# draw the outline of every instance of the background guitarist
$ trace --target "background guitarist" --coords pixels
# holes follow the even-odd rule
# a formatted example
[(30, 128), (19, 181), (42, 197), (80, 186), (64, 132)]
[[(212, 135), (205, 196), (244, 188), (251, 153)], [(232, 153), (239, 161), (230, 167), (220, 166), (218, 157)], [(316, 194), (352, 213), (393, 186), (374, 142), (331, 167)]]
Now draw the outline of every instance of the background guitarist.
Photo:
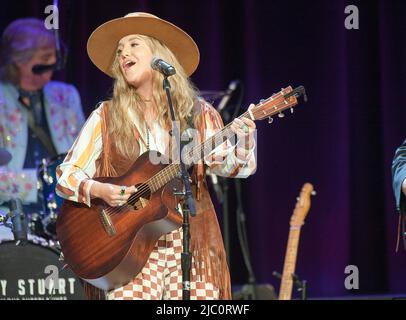
[[(101, 176), (119, 176), (124, 174), (139, 155), (149, 150), (156, 150), (168, 157), (171, 153), (170, 124), (166, 99), (162, 86), (163, 75), (150, 67), (154, 55), (173, 65), (177, 73), (170, 78), (175, 111), (182, 130), (192, 125), (199, 131), (202, 142), (224, 126), (221, 118), (215, 109), (205, 101), (197, 97), (197, 93), (189, 78), (198, 66), (199, 52), (197, 45), (189, 35), (174, 25), (153, 15), (139, 12), (106, 22), (94, 31), (88, 40), (88, 52), (91, 60), (99, 69), (114, 79), (114, 87), (112, 99), (102, 103), (90, 116), (63, 163), (58, 170), (57, 193), (67, 199), (89, 205), (92, 198), (101, 198), (110, 206), (120, 206), (136, 191), (134, 187), (126, 187), (93, 181), (93, 178)], [(204, 176), (206, 164), (217, 175), (232, 177), (246, 177), (254, 172), (256, 167), (254, 135), (255, 125), (253, 121), (235, 119), (230, 127), (237, 136), (237, 144), (227, 141), (194, 167), (193, 182), (197, 211), (197, 216), (191, 219), (191, 250), (193, 256), (191, 278), (191, 299), (231, 299), (230, 278), (222, 239), (215, 212), (207, 188)], [(143, 269), (130, 283), (106, 293), (107, 299), (182, 299), (182, 277), (180, 260), (182, 248), (182, 231), (178, 229), (160, 238)]]

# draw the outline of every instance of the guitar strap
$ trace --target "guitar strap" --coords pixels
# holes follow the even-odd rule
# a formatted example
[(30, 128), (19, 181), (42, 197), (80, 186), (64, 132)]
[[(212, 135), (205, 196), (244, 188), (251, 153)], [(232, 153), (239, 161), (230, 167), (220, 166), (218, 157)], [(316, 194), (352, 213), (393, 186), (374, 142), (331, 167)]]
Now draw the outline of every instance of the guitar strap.
[[(24, 106), (26, 111), (27, 111), (27, 118), (29, 127), (38, 138), (42, 144), (48, 152), (51, 158), (52, 158), (56, 157), (58, 153), (57, 152), (54, 145), (51, 140), (48, 134), (44, 131), (42, 127), (38, 126), (36, 123), (33, 107), (28, 107), (23, 101), (21, 95), (19, 98), (20, 103)], [(43, 98), (41, 94), (41, 107), (43, 107)]]

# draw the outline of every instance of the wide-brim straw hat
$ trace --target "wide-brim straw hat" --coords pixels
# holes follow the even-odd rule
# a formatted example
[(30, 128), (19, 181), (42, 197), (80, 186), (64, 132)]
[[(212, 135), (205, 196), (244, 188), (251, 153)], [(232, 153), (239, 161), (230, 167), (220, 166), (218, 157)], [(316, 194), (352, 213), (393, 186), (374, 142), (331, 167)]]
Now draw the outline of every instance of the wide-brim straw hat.
[(137, 34), (149, 36), (158, 39), (168, 47), (174, 54), (189, 77), (196, 69), (198, 65), (200, 56), (198, 47), (192, 38), (184, 31), (175, 25), (152, 14), (141, 12), (129, 13), (124, 17), (111, 20), (101, 25), (93, 31), (88, 40), (87, 47), (88, 54), (92, 62), (102, 71), (111, 77), (114, 77), (111, 70), (111, 67), (115, 57), (118, 43), (123, 37), (132, 34)]

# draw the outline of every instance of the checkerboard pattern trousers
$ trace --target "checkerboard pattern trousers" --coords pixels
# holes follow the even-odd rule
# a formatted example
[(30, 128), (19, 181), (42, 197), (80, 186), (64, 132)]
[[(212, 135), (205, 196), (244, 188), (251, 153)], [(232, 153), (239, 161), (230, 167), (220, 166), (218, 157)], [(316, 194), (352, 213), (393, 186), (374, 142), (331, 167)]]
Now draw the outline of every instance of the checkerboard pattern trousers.
[[(182, 276), (181, 263), (182, 241), (182, 230), (178, 229), (161, 237), (158, 241), (144, 267), (140, 273), (136, 276), (132, 282), (122, 287), (114, 289), (107, 294), (107, 300), (182, 300)], [(191, 300), (218, 300), (219, 296), (219, 290), (210, 283), (206, 282), (203, 276), (196, 274), (196, 270), (193, 258), (191, 271), (190, 296)]]

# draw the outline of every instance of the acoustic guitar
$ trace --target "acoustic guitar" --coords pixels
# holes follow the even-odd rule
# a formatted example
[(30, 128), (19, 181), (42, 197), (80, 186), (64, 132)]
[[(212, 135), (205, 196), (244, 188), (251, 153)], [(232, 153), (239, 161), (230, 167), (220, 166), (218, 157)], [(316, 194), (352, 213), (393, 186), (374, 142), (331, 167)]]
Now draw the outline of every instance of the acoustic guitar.
[(290, 221), (290, 228), (284, 264), (279, 295), (279, 300), (290, 300), (291, 298), (294, 279), (293, 278), (295, 271), (299, 240), (301, 228), (310, 208), (310, 197), (314, 192), (313, 185), (309, 183), (305, 183), (302, 188), (300, 195), (297, 200), (295, 208)]
[[(163, 235), (179, 228), (182, 223), (182, 215), (176, 210), (179, 199), (174, 196), (174, 192), (182, 191), (183, 186), (179, 179), (180, 163), (162, 164), (154, 164), (149, 160), (155, 157), (149, 151), (140, 155), (124, 176), (94, 179), (101, 182), (127, 186), (135, 185), (137, 190), (122, 207), (110, 207), (101, 199), (92, 200), (91, 207), (71, 201), (65, 200), (61, 208), (56, 227), (57, 235), (66, 263), (78, 277), (98, 288), (106, 291), (127, 283), (133, 279), (143, 268), (158, 239)], [(246, 117), (255, 120), (261, 120), (277, 114), (282, 117), (284, 110), (291, 109), (298, 104), (298, 98), (302, 96), (306, 99), (305, 90), (303, 86), (293, 89), (289, 86), (256, 105), (238, 118)], [(197, 162), (234, 134), (228, 124), (220, 131), (199, 145), (195, 146), (185, 153), (183, 159), (185, 163), (193, 164)]]

